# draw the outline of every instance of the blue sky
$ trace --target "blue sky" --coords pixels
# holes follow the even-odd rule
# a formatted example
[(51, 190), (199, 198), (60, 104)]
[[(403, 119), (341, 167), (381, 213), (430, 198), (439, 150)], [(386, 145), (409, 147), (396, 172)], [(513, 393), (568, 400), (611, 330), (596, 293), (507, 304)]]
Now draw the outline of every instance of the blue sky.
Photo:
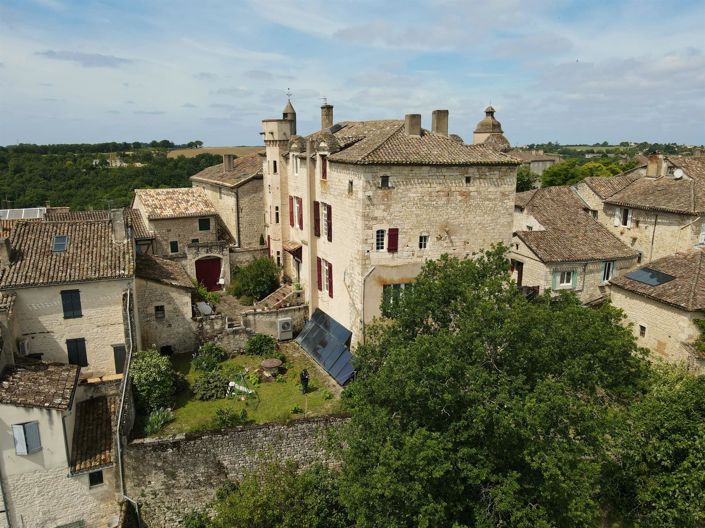
[(512, 144), (551, 141), (570, 143), (627, 140), (705, 144), (705, 1), (661, 0), (570, 1), (566, 0), (310, 0), (152, 1), (0, 0), (0, 144), (152, 140), (166, 138), (181, 142), (199, 138), (209, 145), (259, 144), (260, 119), (280, 116), (290, 87), (301, 134), (317, 129), (322, 96), (335, 106), (335, 119), (401, 118), (405, 113), (421, 113), (426, 127), (434, 108), (448, 108), (451, 130), (469, 141), (484, 107), (491, 102)]

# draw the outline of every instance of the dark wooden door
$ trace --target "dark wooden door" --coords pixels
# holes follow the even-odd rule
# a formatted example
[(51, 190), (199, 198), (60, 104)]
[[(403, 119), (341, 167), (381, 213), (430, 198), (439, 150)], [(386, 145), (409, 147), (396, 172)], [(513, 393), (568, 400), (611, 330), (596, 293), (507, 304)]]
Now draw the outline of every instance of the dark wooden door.
[(196, 277), (198, 282), (203, 284), (207, 289), (209, 291), (217, 291), (221, 289), (219, 282), (221, 270), (221, 259), (217, 257), (208, 257), (197, 260), (195, 264), (196, 268)]

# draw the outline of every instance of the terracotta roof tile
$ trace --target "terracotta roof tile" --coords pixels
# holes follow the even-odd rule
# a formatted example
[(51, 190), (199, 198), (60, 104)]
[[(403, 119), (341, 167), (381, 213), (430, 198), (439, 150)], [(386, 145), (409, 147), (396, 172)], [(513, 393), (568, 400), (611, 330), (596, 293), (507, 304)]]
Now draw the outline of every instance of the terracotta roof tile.
[(181, 264), (175, 261), (160, 257), (151, 255), (138, 255), (136, 259), (136, 276), (143, 279), (159, 282), (169, 285), (178, 287), (191, 289), (194, 287), (191, 279)]
[(12, 292), (0, 292), (0, 312), (12, 312), (16, 298), (16, 294)]
[(225, 172), (223, 163), (206, 168), (191, 177), (191, 181), (210, 183), (232, 188), (236, 187), (253, 177), (262, 176), (263, 172), (262, 163), (262, 159), (257, 153), (237, 158), (233, 162), (233, 169)]
[(542, 153), (538, 153), (534, 151), (530, 150), (517, 149), (513, 149), (508, 152), (511, 157), (517, 158), (525, 162), (529, 162), (534, 161), (538, 162), (541, 161), (553, 161), (557, 162), (561, 160), (560, 156), (556, 155), (551, 155)]
[(73, 399), (80, 371), (80, 367), (73, 365), (26, 360), (7, 369), (0, 377), (0, 403), (28, 407), (37, 407), (64, 410), (69, 408)]
[(135, 195), (140, 199), (149, 220), (157, 219), (180, 218), (203, 216), (211, 216), (216, 214), (216, 210), (208, 199), (204, 190), (200, 188), (170, 188), (166, 189), (135, 189)]
[(71, 455), (71, 473), (75, 474), (109, 466), (115, 463), (114, 448), (114, 437), (116, 422), (117, 396), (104, 396), (83, 401), (77, 404), (77, 413)]
[[(67, 207), (48, 208), (44, 220), (68, 222), (77, 221), (109, 221), (112, 213), (108, 210), (72, 211)], [(154, 233), (148, 230), (142, 218), (141, 214), (138, 210), (126, 208), (122, 210), (127, 227), (132, 228), (133, 236), (137, 239), (145, 239), (154, 238)]]
[(635, 181), (643, 177), (644, 173), (643, 168), (638, 168), (619, 175), (608, 177), (588, 177), (583, 180), (601, 199), (605, 199), (620, 191)]
[[(134, 257), (133, 244), (128, 241), (114, 242), (111, 223), (105, 221), (56, 222), (22, 222), (18, 224), (11, 239), (15, 260), (0, 274), (0, 289), (123, 278), (133, 277)], [(69, 238), (64, 252), (53, 252), (54, 236), (64, 235)]]
[(557, 186), (544, 188), (517, 194), (518, 203), (543, 226), (544, 230), (519, 231), (515, 234), (545, 263), (558, 262), (581, 262), (636, 258), (638, 254), (623, 243), (606, 228), (596, 221), (585, 210), (584, 204), (570, 188), (565, 186)]
[(633, 292), (688, 311), (700, 311), (705, 310), (705, 252), (697, 250), (686, 253), (678, 253), (653, 261), (639, 269), (647, 268), (661, 272), (674, 277), (674, 279), (656, 286), (652, 286), (629, 278), (625, 274), (610, 280), (611, 284), (616, 287)]

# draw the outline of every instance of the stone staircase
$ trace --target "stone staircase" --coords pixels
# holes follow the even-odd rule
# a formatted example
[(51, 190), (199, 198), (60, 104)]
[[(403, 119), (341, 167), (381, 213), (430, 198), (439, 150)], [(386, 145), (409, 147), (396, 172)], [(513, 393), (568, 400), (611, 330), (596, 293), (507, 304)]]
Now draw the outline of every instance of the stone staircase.
[(255, 308), (257, 309), (272, 310), (284, 307), (302, 304), (303, 300), (303, 290), (296, 290), (289, 284), (284, 284), (274, 292), (260, 301), (255, 303)]

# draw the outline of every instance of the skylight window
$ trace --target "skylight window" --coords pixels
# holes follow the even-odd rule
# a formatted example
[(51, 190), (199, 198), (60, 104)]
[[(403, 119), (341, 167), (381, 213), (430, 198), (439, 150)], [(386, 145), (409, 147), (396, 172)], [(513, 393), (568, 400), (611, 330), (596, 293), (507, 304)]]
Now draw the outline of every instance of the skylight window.
[(64, 235), (58, 235), (54, 237), (53, 244), (53, 252), (65, 252), (67, 248), (68, 242), (68, 236)]
[(626, 274), (626, 278), (652, 286), (657, 286), (674, 280), (675, 277), (659, 271), (648, 268), (642, 268)]

